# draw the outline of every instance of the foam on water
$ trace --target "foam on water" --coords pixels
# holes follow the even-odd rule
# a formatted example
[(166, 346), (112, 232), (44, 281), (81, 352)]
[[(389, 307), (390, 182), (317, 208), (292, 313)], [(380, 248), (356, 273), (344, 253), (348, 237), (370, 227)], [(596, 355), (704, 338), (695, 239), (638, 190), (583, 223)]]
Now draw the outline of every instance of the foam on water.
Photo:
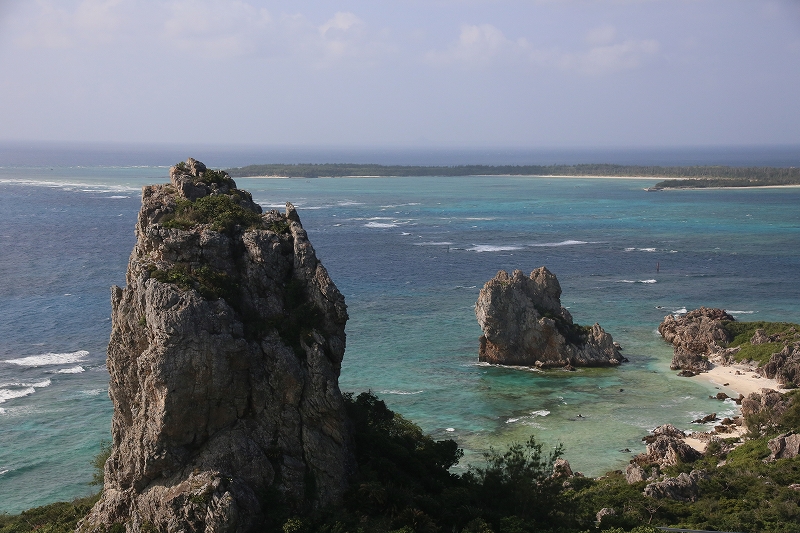
[(76, 374), (84, 372), (85, 370), (83, 366), (78, 365), (78, 366), (62, 369), (57, 370), (57, 373), (62, 374)]
[(77, 363), (83, 361), (90, 353), (84, 350), (67, 353), (48, 353), (37, 355), (0, 361), (7, 363), (25, 367), (36, 367), (63, 364)]
[(414, 243), (415, 246), (449, 246), (454, 244), (451, 242), (443, 241), (441, 242), (424, 242)]
[(464, 250), (481, 253), (486, 252), (493, 252), (512, 251), (521, 250), (523, 247), (516, 245), (473, 245), (471, 248), (467, 248)]
[(528, 246), (537, 247), (549, 247), (570, 246), (576, 245), (591, 244), (586, 241), (572, 240), (566, 240), (564, 241), (547, 243), (531, 244)]
[(394, 223), (369, 222), (363, 225), (366, 227), (371, 228), (393, 228), (398, 226), (398, 224)]
[(421, 394), (425, 391), (421, 390), (416, 391), (396, 390), (382, 390), (378, 392), (381, 394), (404, 395), (416, 395)]
[(731, 310), (726, 310), (728, 309), (724, 310), (729, 314), (734, 315), (753, 314), (757, 312), (755, 311), (750, 310), (752, 311)]
[(3, 403), (9, 400), (22, 397), (27, 396), (35, 392), (35, 388), (31, 387), (25, 387), (27, 388), (13, 389), (0, 389), (0, 403)]

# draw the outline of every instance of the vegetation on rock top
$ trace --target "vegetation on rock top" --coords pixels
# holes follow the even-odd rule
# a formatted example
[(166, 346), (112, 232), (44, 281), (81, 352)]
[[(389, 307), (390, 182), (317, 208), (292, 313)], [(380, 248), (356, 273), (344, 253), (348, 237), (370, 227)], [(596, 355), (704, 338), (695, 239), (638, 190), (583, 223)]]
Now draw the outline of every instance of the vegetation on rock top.
[(214, 231), (230, 233), (237, 227), (250, 228), (260, 227), (262, 220), (260, 215), (239, 205), (233, 197), (242, 191), (235, 190), (230, 194), (222, 194), (206, 196), (193, 201), (183, 198), (177, 200), (174, 212), (163, 217), (161, 223), (166, 227), (186, 230), (200, 224), (210, 224)]

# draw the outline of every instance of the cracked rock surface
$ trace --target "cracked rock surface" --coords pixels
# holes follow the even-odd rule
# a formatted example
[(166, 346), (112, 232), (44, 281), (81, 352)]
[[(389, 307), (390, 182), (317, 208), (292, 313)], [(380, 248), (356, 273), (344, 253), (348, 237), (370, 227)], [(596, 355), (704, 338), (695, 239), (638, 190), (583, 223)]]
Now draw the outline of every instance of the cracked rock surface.
[[(129, 261), (126, 288), (112, 287), (112, 331), (108, 349), (109, 393), (114, 405), (112, 424), (113, 449), (106, 464), (102, 497), (79, 526), (80, 531), (99, 531), (123, 523), (127, 531), (214, 532), (244, 532), (257, 527), (277, 504), (305, 510), (340, 501), (354, 464), (352, 444), (338, 381), (345, 345), (346, 303), (317, 257), (293, 206), (287, 203), (286, 213), (265, 212), (223, 172), (209, 170), (193, 159), (170, 170), (171, 184), (144, 187), (136, 231), (137, 241)], [(217, 213), (198, 215), (202, 202), (222, 199), (233, 214), (234, 222), (214, 220)]]
[(628, 360), (621, 355), (619, 345), (596, 323), (590, 327), (584, 327), (574, 324), (571, 314), (560, 303), (561, 288), (556, 276), (543, 266), (526, 275), (517, 269), (511, 275), (502, 270), (481, 289), (475, 307), (476, 316), (483, 333), (480, 338), (479, 361), (497, 364), (545, 367), (585, 366), (612, 366)]

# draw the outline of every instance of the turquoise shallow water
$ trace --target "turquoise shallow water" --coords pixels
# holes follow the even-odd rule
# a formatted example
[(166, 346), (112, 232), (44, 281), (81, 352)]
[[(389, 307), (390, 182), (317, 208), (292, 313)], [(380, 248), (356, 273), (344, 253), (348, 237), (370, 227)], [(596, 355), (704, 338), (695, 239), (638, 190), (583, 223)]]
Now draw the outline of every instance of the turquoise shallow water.
[[(714, 386), (678, 378), (668, 368), (671, 351), (654, 331), (665, 314), (704, 305), (724, 307), (741, 319), (800, 321), (800, 286), (794, 281), (800, 269), (800, 189), (783, 189), (644, 192), (656, 180), (565, 179), (508, 177), (468, 178), (297, 179), (237, 179), (266, 208), (281, 208), (287, 199), (295, 203), (318, 254), (349, 303), (347, 350), (340, 383), (343, 391), (373, 390), (393, 408), (439, 438), (455, 438), (467, 451), (464, 463), (478, 460), (486, 448), (524, 440), (532, 433), (550, 447), (562, 442), (573, 468), (594, 476), (622, 466), (642, 448), (641, 437), (658, 423), (671, 422), (687, 430), (698, 413), (733, 411), (734, 406), (707, 399)], [(0, 347), (0, 511), (14, 512), (38, 504), (91, 493), (89, 460), (109, 433), (111, 405), (106, 395), (105, 348), (109, 333), (109, 285), (123, 283), (142, 184), (166, 180), (166, 168), (73, 168), (0, 170)], [(530, 271), (544, 264), (560, 278), (563, 302), (578, 323), (600, 322), (623, 346), (630, 362), (616, 369), (535, 372), (477, 365), (479, 329), (472, 310), (480, 287), (500, 269)]]

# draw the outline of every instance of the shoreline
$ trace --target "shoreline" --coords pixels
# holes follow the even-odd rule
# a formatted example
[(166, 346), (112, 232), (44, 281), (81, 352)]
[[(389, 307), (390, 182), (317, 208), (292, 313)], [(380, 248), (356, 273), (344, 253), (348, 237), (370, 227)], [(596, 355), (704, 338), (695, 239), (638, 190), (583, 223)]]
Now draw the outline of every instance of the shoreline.
[[(702, 372), (688, 379), (699, 381), (706, 381), (721, 389), (727, 389), (736, 395), (741, 394), (745, 397), (754, 392), (759, 392), (763, 388), (768, 388), (784, 393), (786, 392), (775, 379), (766, 378), (757, 374), (755, 366), (739, 363), (728, 365), (722, 365), (716, 362), (712, 362), (712, 368), (706, 372)], [(729, 396), (733, 394), (726, 392)]]
[[(785, 393), (788, 389), (783, 389), (776, 380), (763, 377), (756, 372), (757, 367), (752, 365), (737, 363), (729, 365), (723, 365), (717, 362), (712, 362), (712, 368), (687, 379), (708, 382), (734, 399), (740, 394), (746, 398), (753, 392), (757, 393), (766, 388)], [(693, 431), (683, 438), (684, 442), (699, 452), (704, 453), (707, 446), (720, 423), (715, 423), (706, 431)], [(738, 425), (719, 436), (726, 438), (737, 437), (741, 439), (747, 432), (746, 428), (742, 425)], [(737, 416), (741, 417), (741, 404), (736, 406), (738, 412)]]
[[(303, 176), (270, 176), (266, 175), (248, 176), (236, 176), (235, 179), (326, 179), (349, 178), (367, 179), (376, 178), (388, 178), (395, 179), (411, 177), (427, 177), (431, 178), (452, 177), (468, 177), (541, 178), (574, 179), (597, 179), (620, 180), (660, 180), (662, 177), (646, 176), (609, 176), (587, 175), (549, 175), (527, 174), (477, 174), (473, 175), (453, 176), (390, 176), (368, 175), (326, 176), (307, 177)], [(651, 187), (644, 190), (650, 192), (689, 190), (693, 191), (700, 190), (734, 190), (800, 188), (800, 184), (791, 184), (789, 185), (766, 185), (719, 187), (669, 187), (657, 189)]]

